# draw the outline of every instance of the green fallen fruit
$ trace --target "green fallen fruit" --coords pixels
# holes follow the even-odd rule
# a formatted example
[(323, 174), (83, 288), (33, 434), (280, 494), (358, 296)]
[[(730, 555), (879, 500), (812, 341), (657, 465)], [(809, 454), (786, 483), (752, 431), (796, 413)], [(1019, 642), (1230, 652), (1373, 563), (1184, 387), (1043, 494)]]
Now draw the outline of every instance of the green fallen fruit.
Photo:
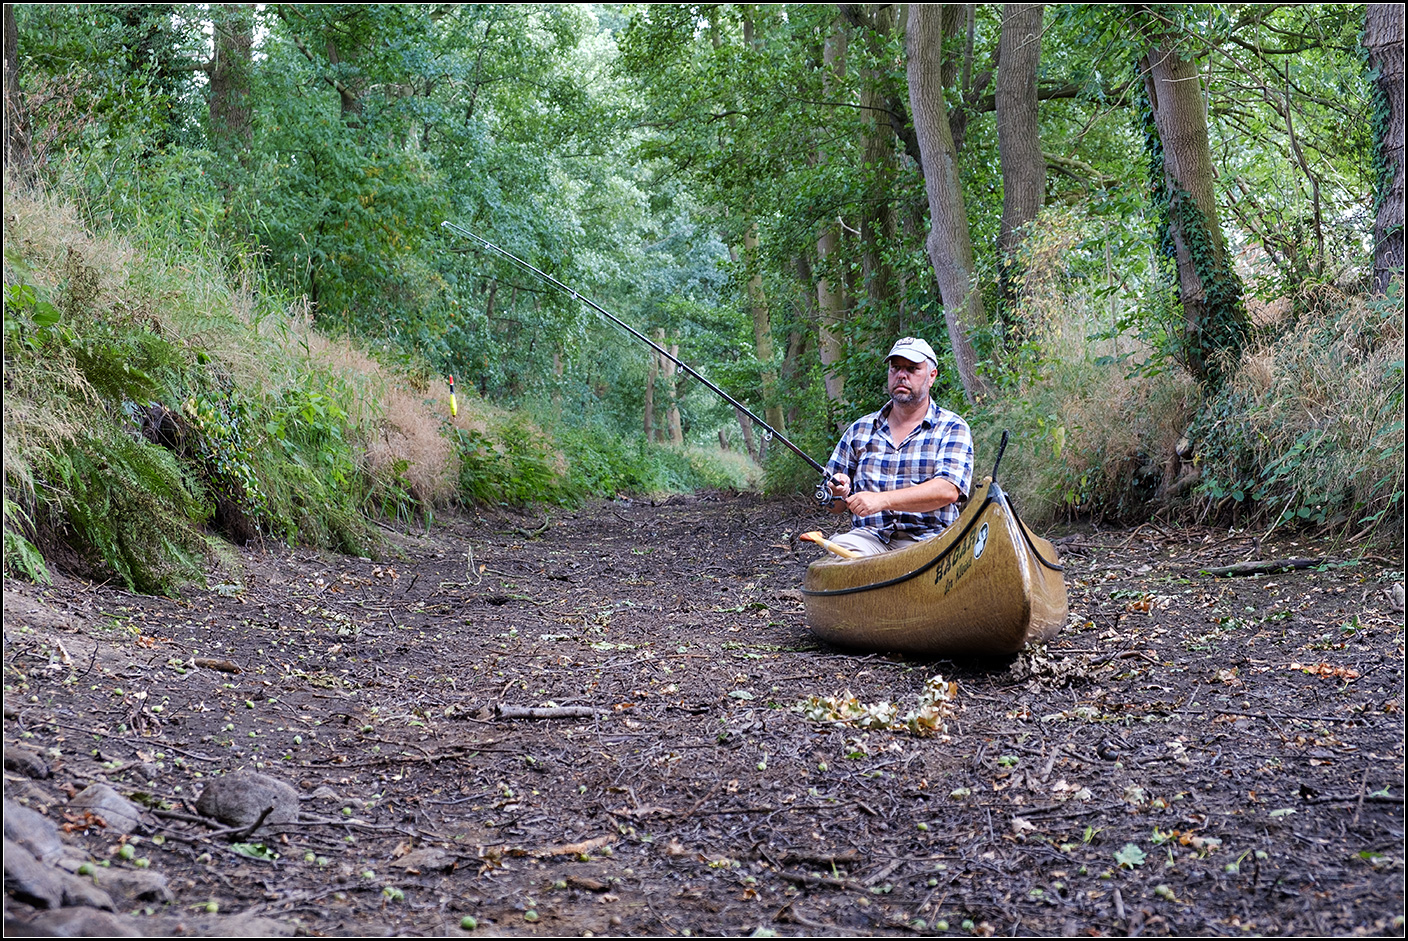
[(474, 916), (466, 915), (461, 919), (460, 926), (463, 930), (470, 931), (477, 929), (477, 920)]

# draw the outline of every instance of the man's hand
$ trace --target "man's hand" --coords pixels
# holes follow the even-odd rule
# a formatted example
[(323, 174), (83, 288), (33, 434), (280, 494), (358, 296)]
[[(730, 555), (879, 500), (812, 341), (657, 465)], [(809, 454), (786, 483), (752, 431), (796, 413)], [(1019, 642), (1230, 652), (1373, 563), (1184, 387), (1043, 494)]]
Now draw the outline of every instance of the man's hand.
[(863, 491), (849, 496), (846, 500), (846, 505), (852, 514), (859, 517), (876, 515), (888, 508), (889, 501), (886, 493), (879, 492)]
[(831, 503), (829, 508), (832, 513), (839, 515), (848, 508), (843, 501), (849, 496), (851, 481), (847, 474), (835, 474), (827, 484), (832, 496), (837, 499)]

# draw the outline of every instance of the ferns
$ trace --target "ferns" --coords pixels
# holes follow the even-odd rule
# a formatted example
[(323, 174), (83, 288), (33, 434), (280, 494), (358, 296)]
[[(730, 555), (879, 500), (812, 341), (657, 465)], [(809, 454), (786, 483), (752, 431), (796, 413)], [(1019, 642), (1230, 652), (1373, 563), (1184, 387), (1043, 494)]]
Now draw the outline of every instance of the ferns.
[(110, 566), (129, 589), (146, 593), (174, 594), (185, 584), (202, 581), (207, 546), (192, 525), (209, 517), (210, 509), (198, 495), (202, 489), (190, 479), (170, 452), (119, 433), (115, 435), (84, 435), (52, 460), (53, 484), (40, 493), (61, 508), (74, 549)]

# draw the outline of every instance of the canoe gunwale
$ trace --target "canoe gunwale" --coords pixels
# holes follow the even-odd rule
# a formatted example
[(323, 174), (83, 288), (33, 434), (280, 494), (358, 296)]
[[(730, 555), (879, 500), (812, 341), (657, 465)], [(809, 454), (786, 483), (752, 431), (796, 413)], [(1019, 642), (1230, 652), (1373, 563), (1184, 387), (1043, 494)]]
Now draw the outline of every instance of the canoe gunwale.
[(1048, 561), (1035, 546), (1025, 524), (1021, 521), (1006, 494), (994, 480), (989, 484), (986, 496), (981, 506), (971, 516), (967, 523), (948, 546), (921, 566), (907, 573), (884, 581), (843, 588), (823, 590), (802, 588), (802, 593), (807, 596), (818, 597), (838, 596), (882, 589), (906, 582), (934, 568), (963, 542), (963, 538), (978, 522), (989, 507), (995, 503), (1005, 504), (1015, 521), (1024, 541), (1031, 552), (1044, 567), (1059, 573), (1064, 571), (1064, 566)]

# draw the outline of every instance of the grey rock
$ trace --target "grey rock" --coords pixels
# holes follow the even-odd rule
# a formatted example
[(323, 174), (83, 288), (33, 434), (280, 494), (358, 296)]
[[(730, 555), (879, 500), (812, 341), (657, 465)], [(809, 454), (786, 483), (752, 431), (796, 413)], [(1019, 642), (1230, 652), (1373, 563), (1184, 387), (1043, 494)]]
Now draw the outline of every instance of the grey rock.
[(63, 883), (63, 898), (65, 906), (84, 906), (95, 909), (114, 910), (118, 908), (109, 894), (94, 884), (92, 877), (79, 876), (60, 871), (60, 875)]
[(24, 775), (31, 778), (43, 779), (49, 777), (50, 769), (40, 754), (29, 749), (6, 744), (3, 751), (3, 766), (5, 770)]
[(397, 868), (405, 870), (416, 870), (420, 872), (438, 872), (453, 869), (456, 863), (456, 856), (442, 849), (434, 847), (423, 847), (413, 850), (397, 860), (392, 864)]
[[(294, 924), (252, 914), (233, 914), (229, 915), (205, 915), (183, 916), (180, 920), (183, 935), (198, 937), (223, 937), (246, 938), (271, 937), (293, 937), (296, 931)], [(175, 934), (175, 930), (157, 930), (163, 921), (170, 925), (171, 919), (153, 919), (152, 934), (162, 933)]]
[(42, 814), (30, 808), (5, 798), (3, 804), (4, 826), (4, 839), (26, 847), (38, 860), (51, 861), (61, 855), (65, 848), (55, 824)]
[(293, 786), (270, 776), (246, 771), (216, 777), (209, 782), (197, 801), (196, 808), (200, 813), (233, 827), (251, 826), (268, 807), (274, 807), (265, 819), (266, 825), (296, 822), (299, 811), (299, 794)]
[(72, 811), (86, 811), (103, 820), (112, 831), (122, 833), (131, 833), (148, 828), (140, 807), (118, 794), (111, 786), (103, 784), (93, 784), (74, 797), (69, 806)]
[(94, 870), (93, 878), (97, 886), (119, 901), (119, 907), (126, 908), (139, 902), (151, 902), (168, 903), (174, 900), (164, 875), (148, 870), (132, 869), (114, 867), (104, 868), (99, 867)]
[(66, 937), (141, 937), (147, 935), (136, 919), (88, 908), (77, 907), (61, 909), (39, 913), (28, 921), (28, 927), (47, 932), (53, 936)]
[(41, 862), (27, 848), (6, 838), (3, 842), (4, 859), (3, 864), (5, 893), (20, 901), (41, 909), (60, 908), (64, 897), (63, 882), (65, 874)]

